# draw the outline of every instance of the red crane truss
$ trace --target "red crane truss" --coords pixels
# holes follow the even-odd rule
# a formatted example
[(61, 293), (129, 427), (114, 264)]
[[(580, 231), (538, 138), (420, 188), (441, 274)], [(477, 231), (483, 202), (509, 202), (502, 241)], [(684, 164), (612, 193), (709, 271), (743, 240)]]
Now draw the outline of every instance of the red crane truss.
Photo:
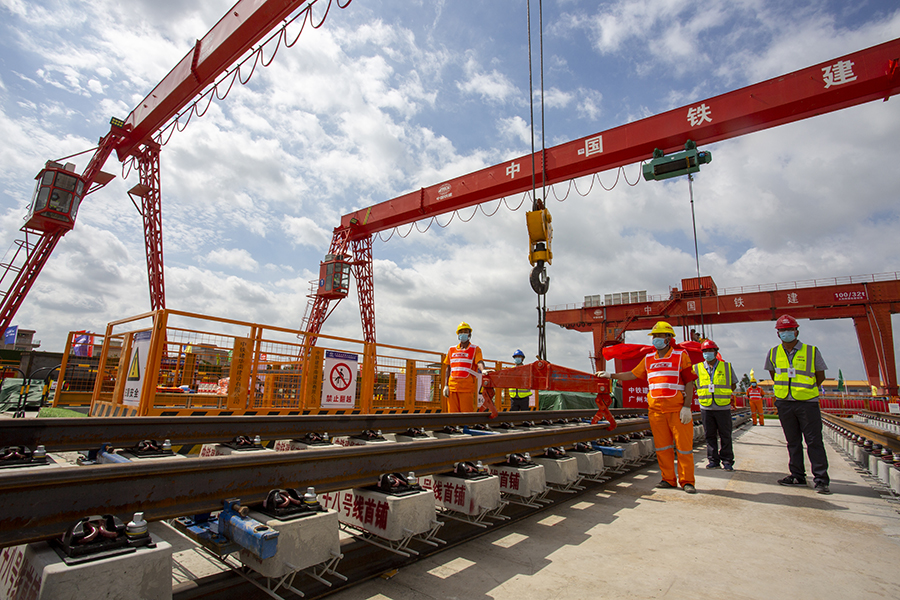
[(900, 312), (900, 273), (847, 278), (847, 283), (837, 279), (816, 281), (810, 285), (780, 284), (769, 289), (745, 288), (723, 294), (717, 293), (714, 286), (705, 286), (689, 291), (673, 289), (668, 298), (640, 302), (547, 310), (547, 321), (568, 329), (592, 333), (596, 368), (601, 370), (605, 364), (601, 351), (602, 347), (622, 341), (625, 331), (651, 329), (656, 321), (664, 319), (674, 326), (696, 326), (702, 323), (717, 324), (772, 321), (785, 312), (799, 319), (853, 319), (868, 381), (891, 397), (899, 395), (892, 332), (891, 315)]
[[(159, 143), (152, 139), (174, 117), (268, 34), (300, 8), (305, 19), (311, 15), (312, 6), (319, 0), (239, 0), (194, 47), (132, 111), (124, 122), (114, 122), (108, 134), (102, 139), (83, 175), (88, 194), (108, 183), (113, 177), (100, 171), (110, 154), (115, 151), (120, 162), (134, 159), (140, 173), (141, 182), (129, 193), (142, 199), (139, 209), (143, 218), (151, 305), (153, 310), (165, 307), (165, 290), (163, 272), (161, 202), (159, 168)], [(18, 309), (65, 230), (47, 233), (23, 227), (13, 258), (8, 264), (0, 265), (0, 333), (10, 325)], [(337, 0), (338, 7), (346, 7), (353, 0)], [(326, 16), (333, 0), (325, 0), (327, 4)]]

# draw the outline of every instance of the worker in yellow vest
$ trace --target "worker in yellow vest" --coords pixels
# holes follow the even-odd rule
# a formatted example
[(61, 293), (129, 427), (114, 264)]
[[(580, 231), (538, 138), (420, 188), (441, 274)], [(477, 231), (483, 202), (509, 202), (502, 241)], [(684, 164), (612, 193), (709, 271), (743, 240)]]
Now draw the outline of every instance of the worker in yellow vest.
[[(529, 410), (529, 402), (532, 392), (530, 389), (509, 389), (510, 403), (510, 411), (525, 411)], [(521, 349), (517, 349), (512, 356), (516, 366), (521, 366), (524, 362), (525, 355)]]
[(799, 324), (791, 315), (782, 315), (777, 319), (775, 328), (782, 343), (767, 352), (765, 367), (772, 377), (775, 403), (788, 448), (790, 474), (777, 482), (782, 485), (807, 485), (803, 453), (803, 444), (805, 440), (816, 492), (823, 494), (830, 494), (827, 458), (823, 438), (823, 425), (818, 400), (820, 387), (825, 378), (826, 364), (818, 348), (800, 342), (798, 338)]
[(696, 388), (707, 445), (707, 469), (723, 468), (727, 471), (733, 471), (734, 456), (732, 438), (732, 420), (731, 413), (733, 392), (737, 384), (736, 376), (730, 363), (720, 360), (719, 349), (713, 340), (705, 340), (700, 347), (705, 361), (692, 366), (697, 377)]

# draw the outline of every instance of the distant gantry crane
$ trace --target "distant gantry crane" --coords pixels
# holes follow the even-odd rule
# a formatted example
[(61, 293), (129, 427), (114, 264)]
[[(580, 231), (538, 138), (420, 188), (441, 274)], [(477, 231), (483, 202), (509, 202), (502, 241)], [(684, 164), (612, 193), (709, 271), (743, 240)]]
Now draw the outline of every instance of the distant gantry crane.
[(813, 320), (836, 319), (852, 319), (854, 324), (869, 384), (892, 396), (899, 395), (892, 330), (891, 315), (900, 312), (900, 273), (880, 274), (727, 289), (720, 293), (711, 277), (682, 279), (681, 289), (673, 288), (666, 297), (650, 298), (637, 296), (633, 299), (622, 294), (622, 302), (586, 302), (582, 307), (550, 309), (547, 314), (548, 321), (567, 329), (592, 333), (596, 369), (603, 369), (605, 364), (601, 350), (605, 347), (622, 342), (626, 331), (651, 329), (656, 321), (663, 319), (675, 326), (698, 326), (702, 323), (717, 324), (772, 321), (785, 312), (796, 318)]

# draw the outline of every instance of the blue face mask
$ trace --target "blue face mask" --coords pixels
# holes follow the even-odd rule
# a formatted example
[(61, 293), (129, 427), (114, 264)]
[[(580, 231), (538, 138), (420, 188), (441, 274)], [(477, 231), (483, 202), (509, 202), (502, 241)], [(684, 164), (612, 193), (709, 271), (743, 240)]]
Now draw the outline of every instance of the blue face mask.
[(653, 346), (658, 350), (661, 350), (667, 347), (669, 341), (665, 338), (653, 338), (652, 341)]
[(703, 354), (704, 359), (709, 362), (710, 361), (714, 360), (716, 357), (716, 352), (710, 351), (704, 351)]
[(786, 343), (790, 343), (796, 340), (796, 332), (792, 330), (779, 331), (778, 334), (781, 340)]
[(458, 333), (458, 338), (460, 342), (467, 342), (469, 339), (469, 334), (465, 333)]
[(523, 364), (523, 358), (519, 356), (515, 356), (514, 359), (516, 365), (520, 365)]

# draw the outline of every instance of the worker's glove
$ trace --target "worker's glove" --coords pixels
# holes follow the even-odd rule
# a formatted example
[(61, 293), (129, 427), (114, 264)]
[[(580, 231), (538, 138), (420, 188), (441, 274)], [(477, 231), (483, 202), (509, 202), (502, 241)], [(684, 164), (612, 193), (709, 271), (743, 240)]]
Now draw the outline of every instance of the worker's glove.
[(611, 378), (611, 373), (606, 371), (597, 371), (595, 374), (596, 377), (605, 378)]
[(680, 420), (682, 424), (687, 424), (691, 423), (692, 419), (692, 415), (691, 411), (689, 407), (682, 407), (680, 411)]
[(445, 397), (449, 397), (450, 393), (449, 386), (444, 386), (442, 392), (443, 390), (443, 396)]

